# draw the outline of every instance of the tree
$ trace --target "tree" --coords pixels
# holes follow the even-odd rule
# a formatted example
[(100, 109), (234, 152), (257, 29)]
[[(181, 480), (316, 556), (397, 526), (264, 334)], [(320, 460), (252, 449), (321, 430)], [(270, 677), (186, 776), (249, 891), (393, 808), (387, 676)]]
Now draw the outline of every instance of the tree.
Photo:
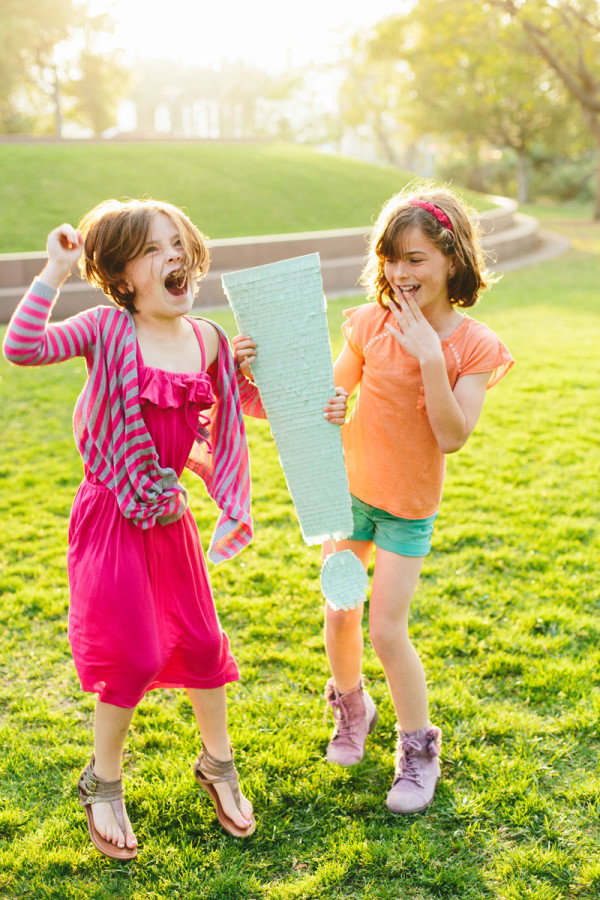
[[(474, 4), (468, 0), (420, 0), (408, 15), (389, 19), (379, 24), (370, 37), (368, 55), (373, 64), (381, 65), (384, 60), (397, 63), (404, 121), (410, 123), (413, 132), (441, 136), (455, 143), (465, 144), (474, 154), (487, 147), (513, 149), (517, 160), (518, 198), (522, 202), (527, 199), (529, 166), (534, 148), (542, 140), (549, 146), (560, 147), (567, 131), (574, 130), (563, 90), (549, 76), (549, 65), (540, 58), (531, 59), (520, 29), (488, 4)], [(481, 189), (474, 174), (472, 186)]]
[(537, 55), (552, 69), (558, 80), (577, 102), (584, 121), (592, 136), (596, 147), (597, 169), (594, 220), (600, 220), (600, 4), (595, 0), (512, 0), (491, 0), (492, 5), (506, 14), (509, 19), (520, 27)]
[(355, 35), (351, 42), (347, 56), (343, 63), (345, 78), (339, 92), (339, 102), (340, 116), (346, 126), (372, 139), (379, 153), (387, 164), (398, 167), (403, 164), (403, 148), (411, 141), (412, 133), (409, 129), (409, 94), (407, 84), (408, 73), (404, 71), (395, 54), (376, 52), (375, 47), (382, 24), (371, 33)]
[(71, 115), (75, 119), (91, 127), (95, 135), (99, 135), (110, 127), (115, 124), (117, 103), (122, 96), (129, 82), (129, 74), (118, 62), (115, 54), (96, 54), (88, 47), (82, 51), (78, 61), (79, 72), (77, 77), (65, 85), (64, 92), (75, 100)]
[[(94, 35), (110, 31), (111, 23), (108, 16), (90, 16), (84, 6), (74, 6), (72, 0), (37, 0), (29, 5), (12, 0), (0, 0), (0, 132), (23, 131), (34, 121), (38, 130), (51, 129), (51, 125), (45, 126), (45, 121), (53, 117), (55, 134), (61, 136), (64, 111), (64, 87), (75, 80), (74, 72), (79, 71), (78, 78), (84, 80), (92, 65), (91, 43)], [(81, 118), (84, 107), (89, 121), (93, 121), (94, 112), (91, 97), (95, 85), (96, 103), (111, 69), (105, 55), (97, 54), (96, 81), (89, 80), (87, 92), (82, 87), (77, 115)]]

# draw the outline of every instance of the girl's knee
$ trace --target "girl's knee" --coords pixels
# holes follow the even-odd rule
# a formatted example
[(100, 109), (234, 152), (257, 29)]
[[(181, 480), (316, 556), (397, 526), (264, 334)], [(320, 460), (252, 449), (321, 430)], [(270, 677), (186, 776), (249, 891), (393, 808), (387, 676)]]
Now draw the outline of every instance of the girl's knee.
[(361, 627), (362, 617), (362, 607), (350, 610), (334, 610), (326, 603), (325, 620), (328, 633), (341, 634), (352, 632)]
[(383, 660), (403, 653), (411, 646), (408, 634), (407, 627), (403, 624), (396, 622), (393, 623), (387, 622), (370, 623), (369, 636), (373, 648), (378, 657)]

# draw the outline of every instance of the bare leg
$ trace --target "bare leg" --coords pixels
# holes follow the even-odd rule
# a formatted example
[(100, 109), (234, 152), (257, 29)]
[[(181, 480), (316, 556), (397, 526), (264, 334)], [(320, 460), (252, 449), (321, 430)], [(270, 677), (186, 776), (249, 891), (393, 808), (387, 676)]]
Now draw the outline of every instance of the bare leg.
[[(96, 704), (95, 725), (95, 773), (102, 780), (113, 781), (120, 779), (122, 768), (122, 756), (125, 740), (136, 708), (124, 708), (104, 703), (98, 699)], [(130, 849), (138, 845), (125, 810), (124, 815), (126, 830), (125, 836), (118, 824), (111, 806), (108, 802), (93, 803), (91, 808), (95, 826), (100, 835), (110, 842), (120, 847), (128, 846)]]
[[(218, 760), (225, 761), (231, 759), (231, 747), (228, 734), (227, 723), (226, 688), (222, 687), (204, 690), (187, 688), (187, 692), (190, 699), (203, 743), (207, 751)], [(241, 794), (241, 808), (238, 807), (228, 783), (215, 784), (225, 814), (242, 829), (250, 824), (253, 810), (251, 802)]]
[(423, 557), (405, 557), (376, 547), (375, 570), (370, 602), (370, 635), (373, 647), (384, 668), (399, 724), (402, 730), (408, 732), (419, 730), (428, 724), (429, 717), (426, 679), (421, 661), (409, 638), (408, 629), (408, 616), (411, 601), (419, 579), (423, 561)]
[[(363, 605), (351, 610), (333, 610), (326, 602), (325, 607), (325, 647), (337, 690), (341, 692), (349, 691), (356, 687), (360, 681), (362, 669), (363, 640), (362, 627)], [(351, 549), (367, 569), (372, 548), (372, 543), (361, 541), (341, 541), (336, 544), (336, 550)], [(331, 553), (331, 547), (327, 542), (323, 548), (323, 557)]]

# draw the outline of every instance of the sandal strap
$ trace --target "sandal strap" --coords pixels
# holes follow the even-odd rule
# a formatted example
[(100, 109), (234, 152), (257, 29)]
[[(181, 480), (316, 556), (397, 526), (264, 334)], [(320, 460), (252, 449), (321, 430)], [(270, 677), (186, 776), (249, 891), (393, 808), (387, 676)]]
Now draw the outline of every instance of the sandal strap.
[(94, 765), (96, 760), (93, 753), (91, 759), (81, 775), (78, 783), (79, 803), (84, 806), (91, 805), (95, 803), (106, 802), (110, 803), (120, 828), (125, 832), (125, 826), (123, 810), (124, 795), (122, 777), (114, 781), (103, 780), (96, 775)]
[(202, 749), (197, 759), (194, 768), (196, 777), (202, 783), (209, 784), (228, 783), (230, 787), (239, 808), (241, 800), (240, 794), (238, 773), (234, 763), (234, 751), (231, 747), (231, 758), (225, 761), (219, 760), (212, 755), (203, 745)]

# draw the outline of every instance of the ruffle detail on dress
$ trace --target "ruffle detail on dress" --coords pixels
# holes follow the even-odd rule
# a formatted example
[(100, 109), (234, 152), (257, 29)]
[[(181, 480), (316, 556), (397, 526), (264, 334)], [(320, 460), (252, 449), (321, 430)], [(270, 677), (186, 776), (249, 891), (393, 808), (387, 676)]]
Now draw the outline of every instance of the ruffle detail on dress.
[(207, 428), (208, 418), (200, 415), (201, 411), (211, 408), (215, 402), (215, 398), (210, 377), (207, 372), (192, 373), (175, 373), (150, 367), (140, 366), (138, 372), (140, 386), (139, 393), (140, 406), (151, 403), (161, 409), (185, 407), (185, 419), (194, 432), (206, 440), (208, 436)]

